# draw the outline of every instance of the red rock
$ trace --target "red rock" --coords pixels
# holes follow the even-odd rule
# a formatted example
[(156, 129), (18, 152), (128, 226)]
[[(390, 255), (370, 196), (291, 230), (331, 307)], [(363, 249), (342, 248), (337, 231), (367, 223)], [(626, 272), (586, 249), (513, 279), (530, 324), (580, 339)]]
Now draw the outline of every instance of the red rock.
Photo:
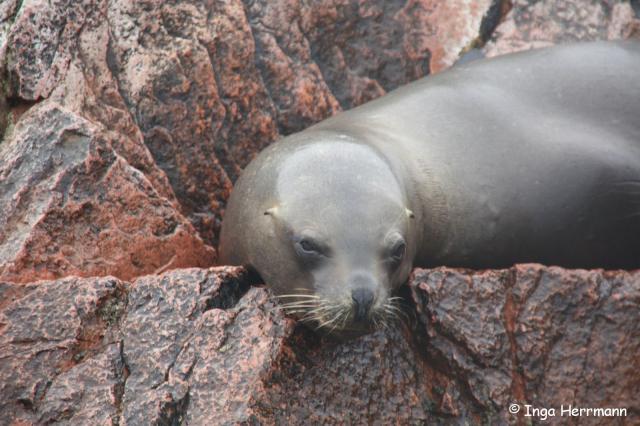
[(104, 128), (74, 114), (58, 105), (47, 102), (30, 109), (15, 127), (11, 139), (0, 146), (3, 162), (0, 166), (0, 265), (0, 278), (17, 282), (26, 282), (69, 275), (87, 276), (112, 274), (124, 279), (186, 265), (207, 266), (215, 260), (215, 252), (204, 244), (191, 225), (177, 210), (175, 202), (159, 194), (147, 177), (120, 156), (114, 148), (118, 143), (115, 136)]
[[(527, 265), (504, 271), (471, 272), (442, 269), (415, 272), (412, 293), (418, 320), (344, 343), (322, 338), (284, 317), (264, 288), (250, 288), (251, 277), (239, 268), (165, 270), (185, 266), (212, 265), (220, 217), (233, 181), (255, 153), (279, 137), (374, 98), (412, 80), (450, 66), (464, 50), (490, 40), (484, 50), (490, 55), (576, 39), (623, 38), (639, 34), (633, 2), (517, 1), (493, 35), (492, 30), (508, 2), (484, 0), (480, 2), (416, 0), (381, 1), (327, 0), (312, 3), (295, 0), (206, 2), (201, 3), (109, 0), (6, 0), (0, 3), (0, 67), (7, 78), (0, 106), (0, 279), (20, 282), (71, 275), (112, 275), (129, 280), (151, 273), (130, 283), (114, 278), (69, 278), (30, 284), (0, 284), (0, 424), (40, 424), (259, 423), (498, 424), (532, 421), (510, 416), (505, 407), (514, 400), (548, 407), (563, 402), (594, 407), (605, 405), (629, 407), (628, 424), (638, 423), (640, 278), (638, 273), (564, 270)], [(589, 418), (592, 424), (608, 424), (608, 419)]]
[[(640, 357), (640, 331), (637, 326), (640, 316), (640, 272), (606, 272), (547, 268), (537, 265), (522, 265), (505, 271), (468, 272), (445, 269), (415, 271), (412, 289), (421, 322), (426, 328), (428, 336), (424, 348), (431, 358), (445, 360), (447, 367), (471, 392), (473, 398), (487, 410), (497, 409), (498, 416), (506, 423), (514, 420), (507, 410), (509, 404), (514, 402), (559, 410), (561, 404), (587, 408), (620, 407), (629, 409), (629, 425), (639, 421), (640, 401), (637, 397), (640, 384)], [(610, 419), (603, 417), (588, 419), (591, 424), (609, 424)], [(554, 418), (553, 423), (562, 423), (560, 418)]]
[(578, 0), (546, 0), (533, 2), (526, 0), (511, 0), (512, 8), (503, 21), (496, 29), (484, 50), (488, 57), (524, 50), (549, 46), (554, 44), (579, 41), (624, 39), (633, 37), (640, 38), (640, 19), (634, 11), (632, 4), (626, 1), (598, 1), (586, 2)]
[(77, 423), (91, 423), (110, 424), (117, 415), (116, 404), (118, 389), (124, 385), (124, 366), (121, 360), (121, 344), (108, 331), (117, 322), (124, 309), (124, 284), (113, 278), (87, 279), (68, 278), (60, 281), (23, 285), (0, 283), (0, 389), (0, 410), (3, 424), (42, 424), (57, 420), (72, 419)]
[[(72, 423), (140, 424), (186, 422), (190, 424), (230, 423), (289, 424), (326, 423), (415, 423), (496, 424), (515, 423), (506, 406), (514, 401), (547, 408), (562, 403), (585, 407), (619, 406), (629, 409), (629, 425), (637, 421), (638, 353), (640, 346), (640, 272), (571, 271), (525, 264), (510, 270), (477, 272), (442, 269), (416, 271), (411, 289), (418, 315), (408, 326), (401, 324), (344, 343), (320, 336), (284, 317), (264, 288), (250, 288), (251, 277), (240, 268), (186, 269), (140, 278), (131, 284), (111, 278), (67, 279), (30, 285), (0, 284), (0, 410), (8, 422), (40, 423), (66, 421)], [(608, 424), (606, 418), (590, 419), (592, 424)]]
[[(2, 195), (0, 277), (21, 282), (70, 275), (112, 274), (124, 279), (176, 267), (210, 265), (216, 258), (210, 246), (215, 244), (224, 203), (239, 172), (258, 151), (283, 134), (299, 130), (341, 110), (364, 102), (450, 63), (475, 39), (492, 1), (446, 3), (428, 1), (390, 2), (323, 1), (312, 5), (296, 0), (245, 3), (240, 1), (191, 3), (104, 1), (5, 1), (0, 8), (0, 61), (6, 70), (9, 120), (2, 114), (0, 130), (7, 129), (0, 155), (4, 188)], [(56, 147), (68, 126), (83, 126), (80, 141), (74, 161), (54, 168), (72, 186), (81, 179), (91, 192), (71, 203), (69, 194), (38, 181), (55, 178), (43, 168), (49, 157), (62, 155)], [(9, 171), (25, 154), (33, 140), (41, 141), (43, 158), (29, 156), (20, 183), (36, 187), (21, 196), (22, 209), (12, 205), (17, 192), (28, 190), (8, 181)], [(78, 167), (80, 162), (112, 170), (109, 181), (98, 181), (99, 172)], [(47, 114), (47, 127), (34, 125), (43, 120)], [(40, 176), (26, 176), (34, 170), (41, 170)], [(174, 227), (173, 236), (164, 232)]]
[(440, 71), (452, 65), (464, 51), (480, 42), (483, 20), (490, 10), (493, 4), (498, 2), (487, 0), (469, 2), (461, 1), (450, 1), (444, 2), (427, 0), (407, 2), (403, 9), (399, 14), (399, 18), (404, 22), (407, 28), (411, 28), (409, 35), (405, 40), (406, 49), (412, 53), (422, 50), (430, 51), (430, 69), (434, 72)]
[(408, 331), (396, 323), (391, 329), (381, 331), (349, 342), (336, 342), (326, 339), (320, 340), (311, 332), (301, 328), (287, 343), (283, 355), (273, 367), (263, 395), (253, 405), (254, 418), (261, 424), (427, 424), (443, 422), (455, 415), (465, 419), (472, 424), (481, 422), (484, 417), (474, 406), (470, 400), (460, 395), (464, 392), (455, 382), (443, 375), (414, 350), (412, 338), (407, 339)]
[[(340, 422), (347, 418), (357, 421), (413, 421), (445, 418), (455, 412), (476, 419), (481, 418), (472, 405), (459, 399), (460, 389), (422, 361), (398, 327), (350, 342), (320, 341), (314, 333), (301, 327), (294, 332), (292, 320), (286, 319), (262, 288), (248, 288), (249, 278), (240, 268), (220, 268), (208, 270), (177, 270), (158, 276), (143, 277), (130, 284), (111, 279), (70, 279), (29, 285), (1, 284), (0, 291), (4, 303), (0, 307), (0, 359), (11, 360), (0, 365), (0, 408), (8, 421), (82, 423), (87, 421), (111, 424), (137, 424), (185, 422), (196, 424), (254, 422), (269, 423)], [(437, 401), (446, 398), (447, 402), (438, 407)]]
[[(385, 421), (441, 418), (430, 413), (432, 389), (443, 383), (442, 377), (427, 367), (398, 330), (378, 333), (353, 342), (341, 343), (326, 341), (320, 345), (312, 332), (299, 329), (292, 335), (292, 324), (270, 300), (265, 290), (253, 288), (240, 297), (246, 289), (238, 278), (238, 270), (192, 270), (169, 272), (160, 277), (142, 277), (132, 284), (127, 301), (127, 310), (122, 323), (123, 358), (129, 372), (122, 401), (122, 424), (170, 422), (180, 419), (192, 424), (249, 422), (299, 424), (305, 422), (340, 422), (348, 412), (355, 421), (379, 419)], [(466, 403), (456, 400), (457, 408), (465, 414), (474, 409)], [(452, 383), (445, 393), (457, 395), (461, 392)]]
[(123, 356), (130, 372), (124, 392), (122, 413), (124, 424), (169, 422), (182, 419), (190, 424), (206, 424), (211, 422), (240, 421), (245, 418), (253, 394), (259, 389), (262, 376), (267, 373), (280, 350), (286, 335), (290, 333), (291, 325), (269, 300), (264, 289), (251, 289), (241, 298), (242, 293), (247, 289), (238, 268), (206, 271), (198, 270), (175, 271), (160, 277), (143, 277), (133, 283), (128, 302), (129, 308), (123, 322)]

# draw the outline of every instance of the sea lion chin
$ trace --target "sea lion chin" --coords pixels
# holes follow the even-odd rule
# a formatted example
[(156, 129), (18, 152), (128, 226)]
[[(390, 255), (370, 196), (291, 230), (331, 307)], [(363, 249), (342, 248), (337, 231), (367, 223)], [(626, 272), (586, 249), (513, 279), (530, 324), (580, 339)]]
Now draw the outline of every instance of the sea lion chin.
[(401, 313), (395, 291), (406, 282), (412, 268), (441, 265), (476, 268), (504, 268), (518, 262), (535, 262), (572, 267), (638, 268), (640, 264), (640, 79), (640, 43), (606, 43), (602, 42), (551, 48), (473, 62), (412, 83), (372, 102), (343, 113), (271, 145), (249, 164), (236, 184), (225, 212), (220, 241), (220, 263), (248, 266), (256, 270), (281, 301), (285, 310), (322, 331), (355, 336), (385, 325)]

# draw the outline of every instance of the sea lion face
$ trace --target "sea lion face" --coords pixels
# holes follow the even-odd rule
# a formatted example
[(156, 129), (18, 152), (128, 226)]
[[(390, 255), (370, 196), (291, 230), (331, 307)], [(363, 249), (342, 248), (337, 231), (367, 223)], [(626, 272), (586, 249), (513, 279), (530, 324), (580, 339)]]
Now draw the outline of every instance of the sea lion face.
[(278, 179), (278, 204), (265, 211), (265, 220), (269, 222), (272, 230), (269, 244), (277, 243), (278, 259), (273, 259), (264, 278), (277, 295), (281, 298), (286, 309), (318, 328), (328, 331), (363, 333), (385, 324), (399, 313), (397, 298), (392, 297), (392, 291), (406, 281), (412, 266), (410, 224), (412, 215), (403, 202), (402, 191), (389, 167), (370, 147), (354, 144), (340, 145), (330, 147), (312, 147), (308, 152), (300, 151), (282, 169)]

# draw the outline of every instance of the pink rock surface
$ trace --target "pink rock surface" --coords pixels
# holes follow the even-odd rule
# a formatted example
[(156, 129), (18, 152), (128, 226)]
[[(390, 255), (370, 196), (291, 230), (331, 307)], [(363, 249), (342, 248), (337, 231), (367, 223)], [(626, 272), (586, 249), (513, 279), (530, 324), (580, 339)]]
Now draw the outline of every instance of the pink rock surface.
[(118, 137), (106, 129), (59, 106), (46, 101), (27, 111), (13, 130), (13, 138), (0, 145), (0, 154), (3, 158), (0, 168), (0, 257), (0, 277), (5, 280), (24, 282), (70, 275), (87, 276), (112, 274), (124, 279), (187, 265), (207, 266), (213, 263), (215, 252), (198, 237), (192, 225), (177, 210), (175, 201), (159, 193), (147, 177), (117, 153)]
[[(640, 388), (640, 330), (637, 325), (640, 312), (640, 272), (613, 272), (572, 270), (536, 265), (521, 265), (508, 270), (479, 272), (469, 272), (446, 269), (416, 270), (413, 275), (412, 292), (418, 308), (420, 322), (426, 327), (427, 337), (424, 348), (431, 358), (444, 360), (477, 402), (487, 410), (496, 409), (500, 419), (506, 423), (514, 420), (507, 410), (510, 403), (530, 404), (537, 407), (560, 409), (561, 404), (587, 408), (610, 407), (628, 408), (628, 416), (621, 420), (627, 424), (637, 424), (640, 420), (640, 400), (637, 396)], [(611, 418), (578, 418), (580, 424), (611, 424)], [(559, 416), (548, 421), (552, 424), (564, 424), (568, 420)], [(532, 420), (521, 415), (520, 420)]]
[[(3, 424), (43, 424), (53, 422), (72, 424), (340, 424), (344, 423), (391, 424), (511, 424), (538, 419), (511, 416), (506, 409), (513, 401), (546, 408), (566, 403), (581, 407), (625, 407), (629, 411), (622, 424), (638, 424), (640, 409), (637, 397), (640, 341), (640, 272), (573, 271), (523, 264), (510, 270), (477, 272), (446, 269), (416, 270), (411, 285), (412, 304), (405, 306), (410, 322), (392, 324), (388, 329), (345, 342), (324, 338), (286, 318), (264, 289), (249, 286), (254, 278), (239, 268), (182, 269), (125, 283), (114, 278), (72, 278), (26, 285), (0, 284), (0, 406)], [(610, 424), (609, 418), (588, 418), (586, 424)]]
[[(506, 271), (416, 270), (406, 308), (410, 321), (346, 343), (323, 338), (285, 318), (264, 288), (250, 287), (255, 278), (238, 268), (166, 270), (187, 266), (213, 265), (221, 213), (233, 181), (255, 153), (275, 139), (377, 97), (405, 83), (452, 65), (465, 49), (482, 46), (489, 56), (567, 41), (638, 36), (637, 1), (493, 1), (373, 0), (178, 2), (103, 0), (6, 0), (0, 3), (0, 68), (6, 77), (0, 110), (0, 281), (0, 304), (0, 424), (333, 424), (528, 424), (542, 419), (511, 416), (505, 408), (514, 401), (548, 408), (564, 403), (590, 407), (619, 406), (630, 410), (620, 424), (639, 424), (640, 278), (637, 272), (569, 271), (526, 264)], [(610, 418), (580, 418), (579, 424), (610, 424)], [(67, 276), (113, 275), (118, 278), (80, 278)]]
[(160, 277), (151, 276), (138, 279), (132, 285), (128, 301), (128, 309), (122, 325), (123, 339), (123, 354), (129, 373), (123, 396), (122, 424), (170, 423), (181, 419), (189, 424), (232, 423), (248, 419), (250, 403), (253, 397), (261, 392), (261, 380), (270, 370), (283, 345), (284, 338), (291, 332), (291, 324), (268, 298), (265, 290), (254, 288), (247, 291), (247, 283), (242, 281), (243, 275), (236, 269), (209, 271), (191, 269), (173, 272)]
[(177, 267), (213, 265), (220, 218), (233, 181), (255, 153), (282, 135), (298, 130), (340, 111), (384, 94), (391, 89), (451, 64), (462, 50), (475, 40), (492, 1), (446, 3), (427, 1), (364, 2), (349, 0), (308, 3), (297, 0), (206, 2), (178, 2), (102, 0), (60, 1), (29, 0), (3, 2), (0, 6), (0, 66), (6, 74), (6, 98), (0, 102), (0, 130), (4, 134), (0, 156), (0, 278), (20, 282), (56, 278), (72, 274), (86, 276), (111, 274), (124, 279)]
[(45, 424), (53, 421), (73, 419), (79, 422), (95, 422), (108, 425), (117, 414), (118, 389), (124, 385), (124, 365), (121, 360), (121, 344), (109, 331), (124, 310), (124, 283), (109, 277), (96, 279), (67, 278), (60, 281), (23, 285), (0, 283), (0, 400), (1, 424)]
[(640, 9), (631, 2), (624, 0), (609, 1), (553, 0), (545, 0), (532, 2), (527, 0), (511, 0), (512, 8), (503, 21), (496, 29), (484, 50), (488, 57), (518, 51), (544, 47), (560, 43), (597, 40), (609, 40), (633, 38), (640, 38), (640, 14), (636, 11)]

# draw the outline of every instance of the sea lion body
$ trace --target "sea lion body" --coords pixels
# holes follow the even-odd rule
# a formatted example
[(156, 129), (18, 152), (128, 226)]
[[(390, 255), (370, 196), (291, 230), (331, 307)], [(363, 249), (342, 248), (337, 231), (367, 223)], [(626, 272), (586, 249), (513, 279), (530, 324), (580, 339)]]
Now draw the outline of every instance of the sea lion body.
[[(555, 47), (475, 61), (414, 82), (371, 102), (331, 118), (267, 147), (247, 168), (235, 186), (224, 216), (220, 252), (222, 263), (252, 265), (278, 294), (303, 292), (353, 306), (338, 328), (348, 328), (357, 316), (353, 313), (363, 301), (349, 298), (354, 289), (371, 288), (375, 296), (370, 311), (383, 310), (392, 290), (406, 280), (412, 267), (441, 265), (477, 268), (506, 267), (519, 262), (535, 262), (572, 267), (637, 268), (640, 264), (640, 42), (600, 42)], [(322, 248), (316, 263), (301, 259), (300, 234), (305, 228), (313, 232), (311, 248)], [(389, 268), (390, 250), (398, 250), (402, 257)], [(399, 237), (405, 245), (399, 250)]]

